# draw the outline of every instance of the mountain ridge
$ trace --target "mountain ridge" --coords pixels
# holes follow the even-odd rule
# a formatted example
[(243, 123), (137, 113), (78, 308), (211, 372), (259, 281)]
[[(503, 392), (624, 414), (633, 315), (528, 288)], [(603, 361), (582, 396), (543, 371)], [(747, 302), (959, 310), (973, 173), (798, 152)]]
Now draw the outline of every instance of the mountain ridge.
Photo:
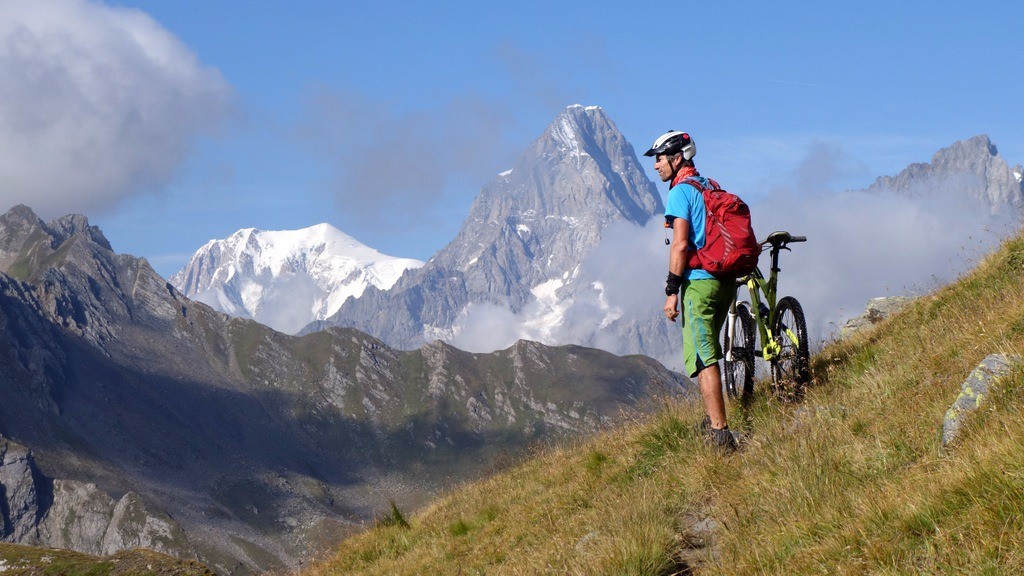
[[(689, 393), (688, 383), (653, 360), (572, 346), (554, 348), (525, 341), (493, 354), (472, 354), (439, 342), (414, 351), (399, 351), (355, 329), (337, 328), (296, 338), (249, 320), (233, 318), (186, 298), (141, 259), (115, 253), (84, 217), (68, 217), (45, 223), (23, 207), (0, 217), (0, 362), (0, 434), (32, 451), (40, 473), (55, 483), (73, 481), (78, 488), (51, 503), (36, 498), (33, 515), (5, 516), (4, 542), (17, 536), (45, 546), (68, 543), (36, 520), (65, 509), (79, 543), (103, 538), (110, 521), (86, 524), (78, 506), (107, 499), (115, 505), (131, 491), (152, 521), (169, 514), (184, 533), (176, 554), (197, 558), (223, 574), (288, 568), (386, 509), (389, 499), (411, 507), (456, 481), (478, 476), (532, 443), (591, 433), (659, 396)], [(19, 477), (18, 485), (28, 487), (32, 474), (5, 475), (14, 469), (0, 464), (0, 479)], [(0, 497), (22, 494), (11, 480)], [(0, 511), (24, 509), (5, 499)]]

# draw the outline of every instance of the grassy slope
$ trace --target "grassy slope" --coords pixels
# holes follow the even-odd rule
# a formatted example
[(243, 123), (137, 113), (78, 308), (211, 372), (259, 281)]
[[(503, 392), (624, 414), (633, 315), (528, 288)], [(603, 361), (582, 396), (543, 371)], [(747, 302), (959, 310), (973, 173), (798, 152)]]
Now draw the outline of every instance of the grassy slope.
[[(335, 574), (671, 574), (692, 569), (695, 573), (784, 574), (1024, 573), (1024, 369), (1003, 380), (984, 409), (970, 421), (954, 451), (940, 451), (941, 421), (966, 375), (990, 352), (1024, 353), (1024, 238), (1015, 238), (965, 278), (926, 297), (878, 328), (827, 348), (814, 359), (816, 383), (802, 404), (783, 406), (759, 396), (750, 407), (730, 406), (732, 427), (746, 433), (748, 441), (740, 455), (722, 458), (702, 446), (693, 428), (701, 414), (695, 404), (667, 405), (660, 413), (572, 447), (548, 450), (493, 478), (460, 488), (402, 524), (380, 525), (343, 543), (335, 556), (304, 573), (308, 576)], [(710, 517), (719, 528), (709, 533), (693, 525)]]

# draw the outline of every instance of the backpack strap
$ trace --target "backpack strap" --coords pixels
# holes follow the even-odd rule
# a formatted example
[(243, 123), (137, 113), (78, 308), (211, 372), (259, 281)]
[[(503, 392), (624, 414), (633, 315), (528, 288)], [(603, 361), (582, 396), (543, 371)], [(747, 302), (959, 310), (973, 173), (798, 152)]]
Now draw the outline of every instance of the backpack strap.
[[(706, 186), (698, 179), (692, 176), (680, 181), (695, 187), (707, 203), (708, 194), (714, 190), (720, 189), (717, 182), (711, 179), (705, 179), (710, 186)], [(695, 246), (690, 245), (686, 264), (686, 268), (695, 269), (702, 269), (703, 267), (700, 260), (699, 251)]]
[(706, 180), (710, 186), (703, 185), (700, 180), (694, 177), (688, 177), (681, 181), (681, 183), (686, 183), (693, 186), (702, 192), (721, 189), (719, 185), (715, 180), (708, 178)]

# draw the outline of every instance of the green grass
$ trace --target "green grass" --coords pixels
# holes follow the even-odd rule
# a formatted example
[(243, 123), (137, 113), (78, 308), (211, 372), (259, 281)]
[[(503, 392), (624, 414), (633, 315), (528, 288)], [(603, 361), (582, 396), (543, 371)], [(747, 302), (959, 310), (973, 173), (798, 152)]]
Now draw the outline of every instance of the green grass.
[[(630, 422), (577, 445), (544, 451), (499, 475), (461, 487), (408, 518), (408, 528), (374, 527), (341, 543), (335, 556), (302, 574), (309, 576), (336, 574), (671, 574), (689, 570), (697, 574), (1024, 574), (1024, 411), (1024, 368), (999, 382), (984, 408), (970, 419), (951, 450), (941, 449), (941, 421), (967, 375), (987, 354), (1024, 352), (1024, 238), (1014, 238), (962, 280), (923, 297), (878, 327), (827, 347), (813, 359), (814, 384), (801, 404), (783, 405), (768, 399), (764, 382), (749, 406), (729, 405), (731, 424), (748, 438), (742, 453), (725, 458), (704, 447), (694, 430), (702, 414), (696, 403), (669, 403), (652, 416)], [(710, 517), (719, 528), (710, 532), (698, 528)]]

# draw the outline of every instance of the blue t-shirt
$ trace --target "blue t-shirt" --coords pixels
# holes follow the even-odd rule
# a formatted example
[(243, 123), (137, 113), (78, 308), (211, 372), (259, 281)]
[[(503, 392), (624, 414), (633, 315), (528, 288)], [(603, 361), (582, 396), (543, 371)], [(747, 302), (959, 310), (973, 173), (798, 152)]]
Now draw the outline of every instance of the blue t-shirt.
[[(702, 193), (694, 186), (685, 182), (681, 182), (669, 190), (665, 213), (666, 219), (682, 218), (690, 223), (688, 243), (690, 249), (703, 247), (706, 238), (705, 234), (706, 208)], [(701, 269), (685, 268), (683, 276), (686, 280), (694, 280), (715, 278), (711, 274)], [(707, 179), (701, 176), (693, 176), (692, 178), (699, 180), (701, 184), (708, 185)]]

